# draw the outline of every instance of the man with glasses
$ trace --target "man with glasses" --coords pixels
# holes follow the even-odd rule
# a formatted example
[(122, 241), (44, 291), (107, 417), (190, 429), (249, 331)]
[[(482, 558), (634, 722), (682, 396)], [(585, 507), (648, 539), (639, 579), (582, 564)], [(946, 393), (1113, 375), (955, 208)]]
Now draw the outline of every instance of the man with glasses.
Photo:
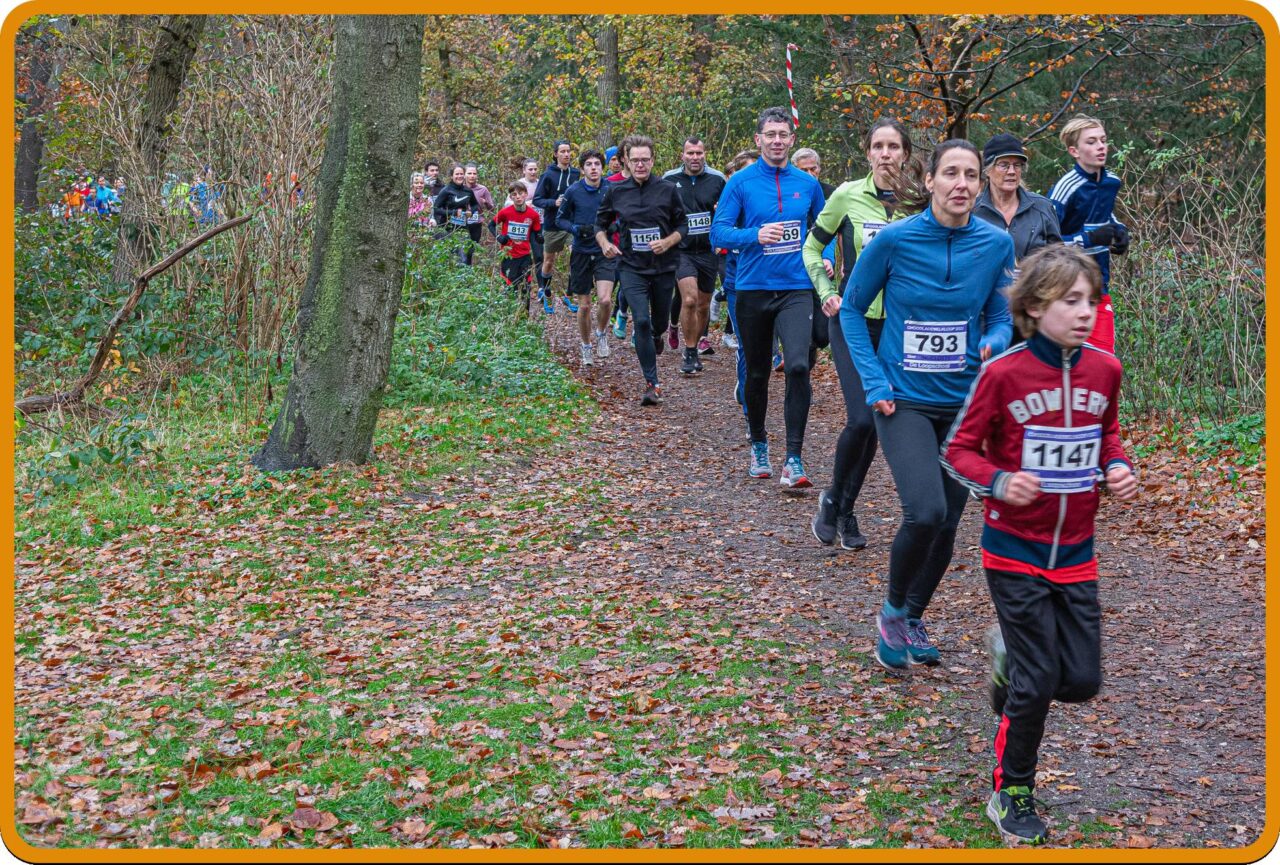
[[(631, 176), (619, 182), (608, 184), (595, 219), (596, 240), (606, 258), (621, 258), (618, 274), (619, 293), (624, 297), (632, 313), (637, 357), (647, 385), (640, 400), (642, 405), (649, 406), (661, 403), (656, 357), (662, 351), (662, 337), (667, 328), (678, 260), (677, 246), (689, 232), (686, 212), (674, 184), (653, 176), (653, 142), (645, 136), (630, 136), (626, 157)], [(616, 225), (620, 243), (616, 246), (608, 236)]]
[(749, 477), (766, 479), (772, 476), (765, 426), (774, 329), (782, 342), (786, 383), (784, 409), (786, 433), (786, 458), (780, 482), (786, 488), (803, 489), (812, 486), (803, 465), (801, 452), (811, 399), (810, 360), (813, 319), (812, 285), (800, 254), (810, 227), (826, 203), (817, 179), (789, 164), (788, 157), (795, 140), (789, 110), (779, 107), (767, 108), (758, 119), (755, 140), (761, 154), (757, 162), (733, 174), (728, 181), (712, 221), (711, 245), (739, 251), (736, 273), (736, 326), (746, 366), (745, 401), (752, 450)]

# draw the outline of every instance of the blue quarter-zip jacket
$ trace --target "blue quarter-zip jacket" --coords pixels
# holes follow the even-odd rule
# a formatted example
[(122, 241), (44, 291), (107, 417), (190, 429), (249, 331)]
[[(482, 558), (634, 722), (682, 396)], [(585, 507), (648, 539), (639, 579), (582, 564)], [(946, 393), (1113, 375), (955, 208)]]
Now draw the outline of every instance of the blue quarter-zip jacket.
[[(1003, 289), (1010, 283), (1015, 264), (1013, 243), (1008, 234), (972, 216), (965, 227), (952, 229), (939, 224), (928, 206), (923, 212), (885, 226), (862, 250), (848, 283), (839, 314), (840, 323), (865, 390), (867, 406), (879, 400), (899, 400), (937, 406), (961, 406), (981, 365), (980, 348), (991, 346), (993, 356), (1005, 350), (1012, 336), (1011, 317)], [(877, 351), (873, 350), (864, 316), (880, 291), (884, 292), (885, 322)], [(925, 371), (918, 367), (931, 364), (946, 366), (946, 351), (964, 334), (963, 370)], [(920, 350), (921, 341), (935, 353), (904, 360), (905, 350)], [(985, 316), (985, 333), (980, 325), (980, 315)]]
[(604, 196), (607, 183), (602, 178), (599, 184), (594, 188), (588, 185), (585, 180), (576, 181), (564, 194), (565, 202), (558, 210), (555, 223), (558, 230), (569, 232), (572, 236), (572, 249), (579, 252), (599, 255), (602, 251), (595, 239), (595, 221), (598, 208)]
[[(711, 244), (716, 247), (739, 251), (735, 290), (813, 290), (800, 252), (811, 224), (822, 210), (825, 200), (818, 180), (787, 163), (780, 168), (772, 167), (761, 157), (757, 162), (733, 174), (727, 182), (712, 221)], [(758, 240), (759, 228), (766, 223), (785, 222), (787, 235), (781, 243), (763, 247)]]

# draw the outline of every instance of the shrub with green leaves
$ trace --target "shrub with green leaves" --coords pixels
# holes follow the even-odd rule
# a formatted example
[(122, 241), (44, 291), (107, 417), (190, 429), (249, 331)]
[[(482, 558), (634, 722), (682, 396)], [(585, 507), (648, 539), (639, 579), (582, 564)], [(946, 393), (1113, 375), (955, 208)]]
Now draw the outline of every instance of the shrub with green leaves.
[(439, 404), (483, 393), (499, 397), (567, 397), (575, 393), (573, 379), (564, 372), (543, 340), (541, 329), (527, 318), (518, 297), (494, 273), (492, 257), (482, 251), (476, 255), (474, 267), (462, 266), (456, 258), (457, 241), (422, 239), (410, 244), (402, 307), (398, 319), (386, 400), (388, 406)]

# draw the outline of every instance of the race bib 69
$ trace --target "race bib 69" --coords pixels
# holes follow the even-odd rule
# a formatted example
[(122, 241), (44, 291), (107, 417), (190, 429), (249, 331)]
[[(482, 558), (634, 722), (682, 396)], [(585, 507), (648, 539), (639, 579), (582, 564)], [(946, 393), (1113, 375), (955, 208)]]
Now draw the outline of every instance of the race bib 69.
[(777, 243), (763, 246), (763, 255), (773, 255), (798, 252), (801, 248), (802, 234), (802, 223), (798, 220), (788, 220), (780, 223), (783, 232), (782, 239)]

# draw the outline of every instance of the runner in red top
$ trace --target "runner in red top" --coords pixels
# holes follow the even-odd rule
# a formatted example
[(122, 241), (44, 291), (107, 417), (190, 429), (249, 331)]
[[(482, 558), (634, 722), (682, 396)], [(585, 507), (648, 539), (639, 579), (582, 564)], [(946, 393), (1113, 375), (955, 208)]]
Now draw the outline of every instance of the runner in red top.
[(498, 212), (492, 222), (492, 227), (505, 253), (501, 263), (502, 274), (508, 286), (521, 292), (521, 297), (527, 312), (530, 304), (532, 273), (531, 243), (541, 235), (542, 222), (535, 208), (526, 204), (528, 190), (519, 180), (509, 185), (509, 194), (513, 203)]
[(1013, 319), (1027, 340), (984, 364), (942, 448), (944, 467), (955, 479), (983, 497), (985, 524), (982, 539), (983, 564), (1000, 626), (988, 634), (992, 653), (991, 702), (1000, 720), (994, 743), (993, 791), (986, 812), (1007, 842), (1040, 843), (1046, 838), (1046, 825), (1036, 812), (1034, 790), (1038, 752), (1051, 702), (1084, 702), (1096, 694), (1101, 686), (1100, 613), (1093, 534), (1101, 481), (1120, 500), (1133, 499), (1138, 491), (1135, 475), (1121, 445), (1117, 415), (1122, 369), (1114, 355), (1086, 343), (1096, 322), (1104, 285), (1099, 265), (1077, 246), (1049, 245), (1024, 259), (1008, 300)]

